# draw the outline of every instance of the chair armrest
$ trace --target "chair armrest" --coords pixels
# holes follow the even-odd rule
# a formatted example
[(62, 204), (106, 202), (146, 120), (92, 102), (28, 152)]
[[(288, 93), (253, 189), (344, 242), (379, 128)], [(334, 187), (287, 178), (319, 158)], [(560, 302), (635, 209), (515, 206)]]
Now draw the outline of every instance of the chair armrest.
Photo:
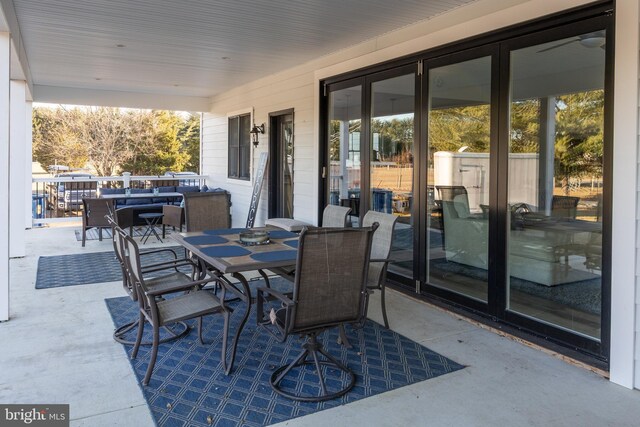
[(218, 279), (213, 277), (209, 277), (209, 278), (201, 280), (191, 282), (184, 284), (179, 284), (170, 287), (166, 287), (162, 289), (150, 290), (144, 293), (148, 296), (159, 296), (179, 291), (187, 290), (218, 280)]
[(388, 263), (393, 262), (393, 259), (388, 258), (386, 259), (370, 259), (369, 262), (384, 263)]
[(177, 259), (177, 254), (174, 249), (164, 248), (162, 249), (148, 250), (142, 251), (140, 252), (140, 256), (146, 255), (149, 254), (164, 252), (170, 252), (175, 256), (173, 257)]
[(191, 260), (187, 258), (182, 258), (184, 259), (174, 260), (144, 266), (142, 269), (142, 273), (147, 273), (159, 271), (169, 269), (176, 269), (179, 267), (186, 266), (197, 267)]

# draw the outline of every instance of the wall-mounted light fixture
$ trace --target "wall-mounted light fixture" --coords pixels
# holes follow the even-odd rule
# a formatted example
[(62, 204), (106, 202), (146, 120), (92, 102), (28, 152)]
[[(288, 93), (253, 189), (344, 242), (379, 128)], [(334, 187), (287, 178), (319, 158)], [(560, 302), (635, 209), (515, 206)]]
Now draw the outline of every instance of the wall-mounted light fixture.
[(250, 129), (250, 133), (252, 137), (252, 142), (255, 148), (256, 147), (257, 147), (259, 143), (258, 135), (260, 134), (264, 134), (265, 132), (265, 125), (264, 123), (259, 126), (258, 126), (254, 124), (251, 130)]

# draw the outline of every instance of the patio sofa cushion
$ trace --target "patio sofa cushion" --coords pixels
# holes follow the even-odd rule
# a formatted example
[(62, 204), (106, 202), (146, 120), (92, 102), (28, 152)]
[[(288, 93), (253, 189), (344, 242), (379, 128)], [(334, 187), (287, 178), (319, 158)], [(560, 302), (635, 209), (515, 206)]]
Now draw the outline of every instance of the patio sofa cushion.
[[(127, 206), (140, 205), (148, 205), (153, 203), (151, 198), (139, 198), (127, 198), (125, 203)], [(132, 189), (131, 192), (133, 194), (144, 194), (148, 193), (151, 196), (153, 191), (150, 189)]]
[[(176, 200), (176, 198), (172, 197), (153, 197), (152, 199), (152, 203), (174, 204)], [(158, 192), (161, 193), (171, 193), (176, 192), (176, 187), (174, 186), (160, 186), (156, 188), (158, 188)]]

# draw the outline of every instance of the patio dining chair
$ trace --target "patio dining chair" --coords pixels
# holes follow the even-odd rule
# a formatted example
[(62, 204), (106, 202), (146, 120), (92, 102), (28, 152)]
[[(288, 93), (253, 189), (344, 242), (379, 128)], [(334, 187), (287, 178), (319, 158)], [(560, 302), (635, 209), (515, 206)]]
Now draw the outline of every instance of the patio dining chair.
[(200, 231), (212, 229), (226, 229), (231, 227), (230, 205), (231, 207), (230, 196), (229, 192), (204, 192), (200, 193), (184, 193), (184, 213), (186, 229), (187, 232)]
[(95, 198), (83, 198), (82, 201), (83, 205), (82, 220), (82, 246), (85, 246), (87, 230), (91, 228), (98, 228), (99, 241), (102, 241), (102, 232), (103, 228), (108, 228), (111, 226), (105, 218), (105, 216), (112, 213), (114, 209), (114, 200)]
[[(153, 273), (154, 277), (147, 279), (147, 286), (155, 288), (162, 288), (178, 280), (185, 281), (184, 274), (177, 268), (186, 266), (190, 267), (193, 275), (199, 267), (187, 258), (179, 259), (175, 251), (168, 248), (140, 251), (141, 259), (146, 258), (150, 255), (165, 253), (169, 259), (160, 263), (143, 262), (142, 273), (147, 274)], [(106, 219), (112, 228), (112, 241), (115, 255), (122, 272), (122, 285), (125, 291), (135, 303), (138, 298), (137, 293), (129, 278), (125, 259), (124, 242), (125, 231), (115, 222), (112, 216), (107, 215)], [(138, 325), (138, 321), (135, 319), (115, 329), (113, 336), (114, 340), (124, 345), (132, 345), (136, 342), (125, 339), (125, 335)], [(174, 327), (167, 327), (170, 336), (161, 340), (161, 343), (175, 339), (187, 333), (189, 329), (185, 323), (179, 323)], [(151, 342), (142, 342), (141, 345), (151, 345)], [(163, 271), (168, 271), (164, 274), (157, 275)]]
[[(198, 319), (198, 336), (200, 343), (204, 344), (202, 333), (203, 321), (203, 316), (219, 314), (224, 316), (222, 355), (226, 355), (226, 349), (229, 315), (229, 311), (224, 304), (224, 289), (221, 299), (209, 291), (201, 289), (203, 286), (218, 279), (211, 276), (201, 276), (198, 280), (194, 280), (185, 274), (170, 281), (165, 282), (162, 286), (150, 286), (143, 273), (140, 261), (140, 252), (137, 244), (131, 236), (124, 235), (125, 261), (129, 275), (129, 279), (136, 291), (139, 310), (138, 328), (136, 341), (131, 356), (132, 360), (136, 358), (140, 347), (146, 322), (150, 323), (153, 331), (152, 346), (148, 367), (142, 384), (146, 386), (149, 382), (153, 372), (160, 342), (159, 331), (161, 327), (190, 319)], [(224, 370), (226, 368), (225, 357), (221, 357)]]
[[(355, 375), (346, 365), (327, 352), (318, 340), (318, 335), (325, 330), (349, 323), (363, 322), (368, 267), (372, 237), (377, 225), (367, 228), (304, 228), (299, 239), (293, 295), (289, 297), (271, 288), (259, 287), (257, 299), (257, 323), (282, 342), (290, 335), (305, 335), (307, 339), (303, 346), (303, 351), (289, 364), (276, 369), (270, 377), (270, 383), (275, 392), (293, 400), (317, 402), (342, 396), (352, 388), (355, 382)], [(314, 367), (319, 383), (318, 394), (306, 392), (307, 387), (292, 384), (291, 380), (285, 381), (289, 373), (301, 368), (307, 374), (306, 366)], [(325, 380), (325, 374), (332, 373), (339, 369), (342, 381)], [(281, 304), (267, 312), (264, 305)]]
[(368, 211), (363, 218), (363, 227), (370, 227), (375, 223), (380, 224), (373, 236), (367, 279), (367, 293), (365, 299), (365, 314), (368, 307), (370, 294), (376, 290), (380, 290), (381, 306), (385, 328), (389, 328), (385, 299), (386, 278), (388, 265), (393, 260), (389, 259), (391, 251), (395, 226), (398, 219), (398, 216), (372, 211)]
[(322, 227), (326, 227), (343, 228), (349, 226), (347, 221), (349, 212), (351, 212), (351, 208), (349, 207), (333, 205), (329, 204), (325, 208), (323, 212), (322, 221)]

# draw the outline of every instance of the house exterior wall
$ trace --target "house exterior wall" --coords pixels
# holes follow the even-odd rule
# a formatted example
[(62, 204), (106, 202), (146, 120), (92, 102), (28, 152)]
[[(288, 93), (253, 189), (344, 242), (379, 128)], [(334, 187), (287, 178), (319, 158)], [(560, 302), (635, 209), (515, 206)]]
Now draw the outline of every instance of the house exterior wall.
[[(481, 0), (426, 21), (410, 26), (277, 74), (255, 81), (212, 98), (210, 111), (203, 115), (203, 173), (210, 175), (210, 184), (228, 189), (232, 194), (234, 227), (244, 225), (248, 209), (252, 183), (227, 179), (227, 117), (238, 112), (253, 111), (255, 124), (268, 123), (268, 113), (290, 108), (294, 110), (294, 218), (317, 224), (319, 165), (319, 83), (322, 79), (445, 44), (590, 3), (582, 0), (567, 0), (560, 2), (544, 0)], [(638, 184), (634, 193), (630, 188), (630, 182), (639, 182), (637, 153), (638, 137), (637, 123), (638, 107), (638, 0), (617, 0), (616, 21), (618, 38), (632, 27), (635, 41), (616, 44), (616, 92), (614, 138), (614, 182), (612, 291), (611, 380), (627, 387), (640, 386), (640, 375), (634, 376), (635, 367), (640, 361), (640, 345), (635, 349), (636, 335), (640, 334), (640, 323), (635, 326), (636, 310), (640, 310), (640, 297), (636, 306), (636, 289), (640, 284), (635, 274), (640, 259), (636, 261), (636, 248), (640, 243), (640, 236), (634, 239), (639, 209), (635, 206)], [(265, 184), (256, 223), (262, 225), (266, 217), (267, 195)], [(254, 166), (261, 152), (267, 150), (268, 130), (252, 154)], [(622, 112), (630, 112), (634, 118), (630, 123)], [(618, 170), (618, 165), (623, 165), (624, 170)]]

